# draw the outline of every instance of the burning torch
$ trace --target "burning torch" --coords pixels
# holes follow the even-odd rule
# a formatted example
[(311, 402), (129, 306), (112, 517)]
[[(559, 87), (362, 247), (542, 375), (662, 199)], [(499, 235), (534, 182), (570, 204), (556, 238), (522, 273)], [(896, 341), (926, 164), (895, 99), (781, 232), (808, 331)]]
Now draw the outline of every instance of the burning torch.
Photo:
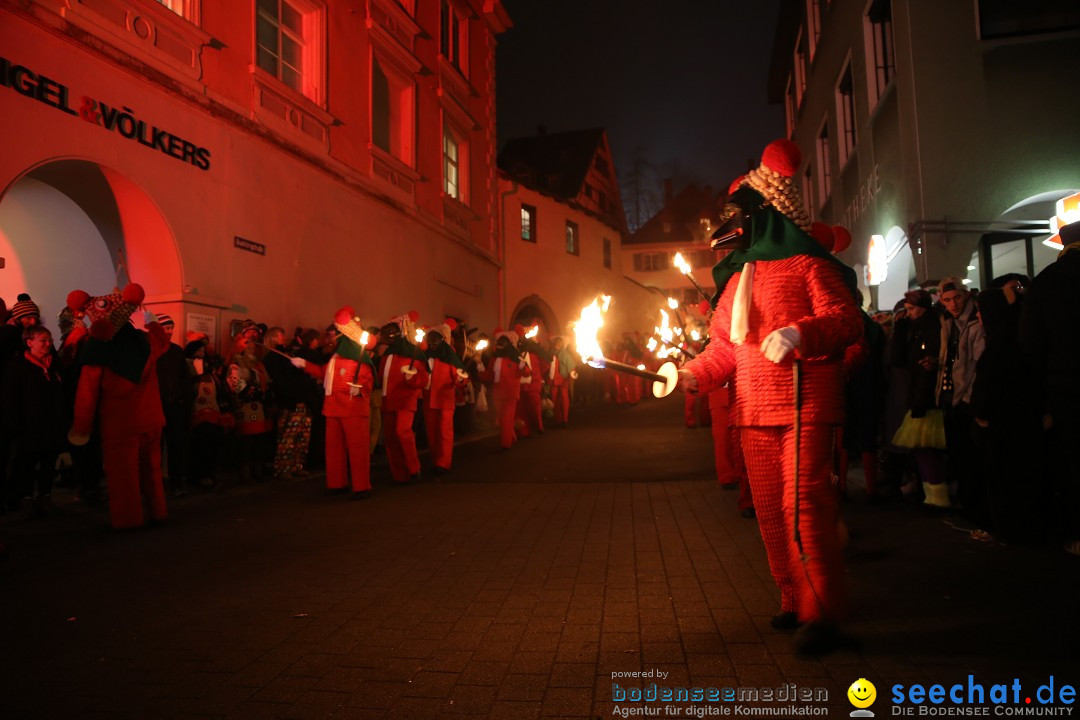
[(573, 323), (577, 350), (584, 363), (596, 368), (612, 370), (653, 381), (652, 390), (654, 397), (661, 398), (670, 394), (677, 385), (678, 371), (674, 362), (666, 362), (660, 367), (658, 373), (648, 372), (642, 364), (637, 367), (605, 358), (597, 338), (597, 331), (604, 325), (603, 317), (611, 303), (611, 296), (601, 295), (582, 310), (579, 320)]
[(673, 264), (679, 271), (687, 277), (705, 300), (711, 300), (710, 296), (703, 290), (694, 277), (692, 273), (692, 268), (682, 255), (681, 252), (677, 252), (674, 257)]

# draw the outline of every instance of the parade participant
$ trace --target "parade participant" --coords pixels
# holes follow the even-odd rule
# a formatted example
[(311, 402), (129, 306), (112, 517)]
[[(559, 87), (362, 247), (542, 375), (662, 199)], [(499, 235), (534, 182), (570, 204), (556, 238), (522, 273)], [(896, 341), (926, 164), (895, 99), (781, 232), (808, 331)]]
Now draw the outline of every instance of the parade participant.
[(735, 183), (713, 246), (733, 245), (737, 248), (712, 269), (717, 288), (708, 349), (680, 371), (680, 386), (689, 391), (710, 392), (736, 377), (734, 421), (740, 428), (755, 505), (773, 576), (781, 592), (781, 613), (773, 618), (774, 628), (792, 628), (805, 622), (795, 647), (802, 653), (815, 654), (833, 651), (842, 641), (836, 625), (844, 618), (846, 601), (840, 542), (837, 531), (837, 499), (831, 481), (832, 429), (843, 421), (843, 383), (840, 364), (844, 348), (859, 339), (863, 326), (853, 299), (854, 274), (808, 236), (810, 224), (793, 180), (801, 159), (797, 145), (782, 139), (767, 146), (760, 165)]
[(116, 529), (136, 528), (144, 524), (143, 500), (148, 500), (152, 521), (163, 521), (167, 515), (161, 470), (161, 433), (164, 421), (157, 381), (156, 361), (168, 347), (168, 338), (151, 314), (145, 331), (138, 331), (128, 320), (143, 299), (145, 293), (140, 285), (130, 283), (124, 290), (94, 298), (80, 290), (69, 293), (67, 305), (74, 311), (83, 311), (91, 321), (90, 336), (81, 355), (83, 366), (77, 390), (73, 420), (67, 439), (74, 445), (81, 446), (88, 442), (96, 421), (100, 428), (112, 526)]
[(370, 393), (374, 385), (374, 364), (362, 342), (364, 330), (352, 307), (346, 306), (337, 311), (334, 318), (337, 340), (336, 346), (327, 364), (323, 367), (299, 357), (293, 358), (292, 362), (296, 367), (304, 369), (313, 377), (322, 382), (324, 390), (323, 414), (326, 418), (326, 477), (327, 491), (331, 493), (345, 493), (351, 486), (353, 500), (365, 500), (371, 496), (369, 439)]
[(220, 357), (207, 355), (208, 341), (207, 335), (188, 331), (184, 351), (189, 371), (194, 387), (194, 404), (192, 410), (191, 446), (197, 450), (190, 455), (190, 475), (198, 485), (204, 488), (213, 488), (218, 484), (215, 475), (221, 442), (225, 432), (235, 426), (235, 416), (226, 402), (228, 396), (218, 372), (221, 368)]
[(425, 428), (434, 466), (433, 473), (438, 476), (448, 473), (451, 467), (454, 438), (454, 416), (458, 388), (468, 382), (468, 376), (461, 358), (455, 351), (450, 341), (458, 322), (448, 317), (444, 322), (429, 329), (425, 337), (427, 362), (429, 371), (429, 382), (423, 393), (423, 408)]
[(535, 340), (525, 337), (525, 328), (516, 325), (515, 330), (520, 336), (518, 349), (527, 366), (523, 371), (529, 378), (528, 382), (523, 384), (517, 408), (518, 434), (522, 437), (528, 437), (534, 434), (543, 434), (542, 407), (543, 374), (541, 368), (541, 360), (542, 348)]
[(420, 465), (413, 426), (417, 403), (428, 380), (427, 358), (421, 350), (410, 341), (415, 335), (418, 313), (411, 311), (406, 315), (394, 317), (381, 328), (379, 341), (387, 346), (380, 361), (379, 376), (382, 386), (382, 423), (384, 439), (391, 471), (395, 482), (403, 483), (420, 480)]
[(490, 368), (482, 369), (481, 374), (484, 380), (492, 383), (492, 396), (496, 419), (500, 432), (500, 445), (505, 450), (510, 448), (516, 442), (515, 423), (516, 409), (521, 390), (522, 380), (527, 377), (522, 372), (525, 362), (519, 355), (516, 347), (519, 339), (517, 333), (496, 328), (494, 332), (495, 342), (495, 349)]
[(269, 434), (272, 428), (272, 422), (268, 416), (266, 404), (269, 376), (265, 366), (257, 357), (256, 348), (258, 333), (256, 326), (245, 320), (245, 326), (233, 339), (233, 353), (230, 359), (227, 374), (227, 385), (233, 395), (237, 407), (236, 432), (240, 453), (240, 475), (243, 482), (262, 482), (268, 454)]
[[(552, 358), (547, 372), (553, 401), (553, 421), (555, 425), (564, 429), (567, 427), (570, 407), (570, 383), (579, 376), (576, 370), (577, 362), (573, 355), (565, 346), (565, 341), (563, 337), (557, 336), (552, 339)], [(617, 373), (609, 374), (618, 377)]]
[(174, 495), (179, 496), (186, 494), (189, 430), (191, 425), (192, 385), (185, 356), (182, 348), (171, 340), (176, 325), (170, 316), (164, 313), (158, 316), (158, 322), (170, 341), (167, 349), (157, 361), (157, 373), (165, 424), (163, 435), (163, 443), (168, 471), (169, 487)]

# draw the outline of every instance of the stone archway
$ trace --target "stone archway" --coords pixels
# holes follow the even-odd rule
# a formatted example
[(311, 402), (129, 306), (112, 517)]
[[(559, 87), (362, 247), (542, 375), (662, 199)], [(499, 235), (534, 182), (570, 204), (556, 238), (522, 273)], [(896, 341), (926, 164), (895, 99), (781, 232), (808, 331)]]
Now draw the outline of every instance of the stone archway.
[(11, 305), (19, 292), (28, 292), (41, 309), (43, 322), (52, 327), (69, 291), (79, 288), (96, 296), (133, 281), (142, 284), (149, 299), (155, 296), (180, 296), (183, 289), (181, 266), (174, 236), (158, 207), (142, 189), (123, 174), (85, 159), (53, 160), (24, 172), (0, 194), (0, 257), (4, 257), (4, 267), (0, 271), (0, 295)]
[(536, 321), (540, 326), (540, 338), (544, 342), (553, 335), (561, 335), (561, 327), (554, 312), (548, 303), (535, 294), (526, 297), (519, 301), (514, 310), (510, 315), (509, 327), (519, 324), (530, 327)]

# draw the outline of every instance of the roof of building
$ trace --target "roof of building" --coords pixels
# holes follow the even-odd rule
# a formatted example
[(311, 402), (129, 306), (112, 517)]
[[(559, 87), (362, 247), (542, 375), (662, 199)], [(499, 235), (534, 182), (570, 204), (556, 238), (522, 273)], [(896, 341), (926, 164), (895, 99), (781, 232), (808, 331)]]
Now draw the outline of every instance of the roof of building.
[(661, 210), (624, 240), (624, 244), (675, 244), (688, 246), (703, 243), (704, 239), (700, 221), (705, 216), (714, 224), (718, 217), (717, 206), (717, 198), (709, 187), (704, 189), (692, 183), (674, 194)]
[(542, 133), (533, 137), (515, 138), (507, 141), (497, 158), (497, 167), (522, 184), (566, 201), (575, 200), (581, 191), (587, 172), (594, 157), (603, 140), (604, 131), (601, 127), (583, 130), (554, 133)]

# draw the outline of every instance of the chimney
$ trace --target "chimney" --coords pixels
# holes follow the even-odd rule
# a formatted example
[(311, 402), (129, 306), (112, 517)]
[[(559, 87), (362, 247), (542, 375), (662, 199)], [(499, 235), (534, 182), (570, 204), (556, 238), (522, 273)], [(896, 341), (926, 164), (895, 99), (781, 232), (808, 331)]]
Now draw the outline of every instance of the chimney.
[(673, 197), (672, 178), (664, 178), (664, 189), (665, 205), (669, 205), (671, 202)]
[(547, 131), (546, 125), (540, 124), (537, 127), (537, 135), (542, 136), (546, 135)]

